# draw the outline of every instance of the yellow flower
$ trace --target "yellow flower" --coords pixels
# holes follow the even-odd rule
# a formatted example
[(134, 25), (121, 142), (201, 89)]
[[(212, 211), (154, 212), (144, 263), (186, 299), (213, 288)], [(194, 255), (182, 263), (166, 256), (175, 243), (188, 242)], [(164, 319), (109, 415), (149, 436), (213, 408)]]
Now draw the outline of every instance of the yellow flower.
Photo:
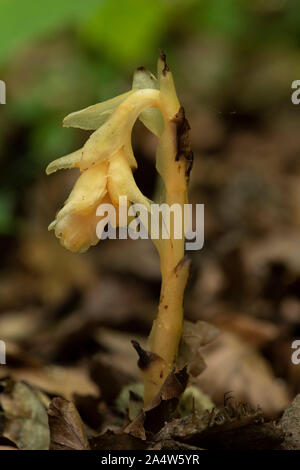
[[(101, 218), (95, 215), (98, 206), (103, 203), (109, 203), (114, 205), (117, 210), (119, 202), (119, 196), (127, 195), (129, 201), (145, 203), (145, 199), (135, 183), (130, 166), (128, 164), (125, 153), (123, 149), (120, 149), (107, 160), (101, 161), (91, 165), (82, 171), (62, 209), (57, 213), (55, 221), (50, 224), (49, 229), (54, 229), (56, 235), (63, 246), (73, 252), (84, 252), (92, 245), (96, 245), (99, 239), (96, 233), (96, 228), (97, 224)], [(69, 155), (51, 163), (47, 169), (47, 173), (50, 174), (58, 169), (66, 166)], [(81, 158), (75, 162), (72, 158), (69, 168), (74, 167), (80, 167)]]
[[(114, 98), (68, 115), (63, 122), (64, 127), (75, 127), (94, 131), (82, 148), (66, 156), (51, 162), (46, 169), (48, 175), (60, 169), (79, 168), (81, 173), (63, 208), (57, 213), (56, 218), (49, 226), (49, 230), (54, 230), (62, 245), (73, 252), (84, 252), (92, 245), (96, 245), (99, 239), (96, 233), (96, 226), (100, 219), (96, 214), (97, 207), (102, 203), (112, 203), (118, 210), (119, 196), (127, 196), (128, 203), (140, 203), (146, 205), (149, 211), (151, 202), (142, 194), (135, 182), (132, 171), (137, 167), (131, 144), (131, 135), (133, 126), (138, 117), (154, 134), (161, 137), (161, 145), (164, 146), (165, 122), (170, 120), (179, 109), (179, 104), (170, 73), (166, 73), (164, 62), (161, 58), (158, 68), (159, 81), (149, 72), (141, 67), (135, 72), (133, 82), (133, 89), (121, 95)], [(163, 172), (162, 165), (158, 162), (158, 171)]]

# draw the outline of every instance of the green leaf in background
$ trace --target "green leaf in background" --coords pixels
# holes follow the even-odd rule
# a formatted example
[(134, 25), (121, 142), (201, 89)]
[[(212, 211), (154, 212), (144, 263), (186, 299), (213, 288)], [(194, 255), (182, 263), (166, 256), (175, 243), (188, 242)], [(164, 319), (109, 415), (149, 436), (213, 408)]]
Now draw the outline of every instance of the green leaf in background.
[(219, 34), (227, 35), (229, 38), (247, 34), (248, 27), (251, 20), (251, 11), (247, 9), (248, 0), (200, 0), (197, 4), (197, 14), (194, 19), (197, 23), (197, 25), (205, 31), (216, 32)]
[(43, 35), (58, 29), (86, 19), (102, 2), (101, 0), (45, 0), (41, 1), (37, 0), (0, 0), (0, 15), (1, 19), (0, 38), (0, 64), (9, 58), (10, 55), (16, 51), (19, 53), (19, 47), (25, 45), (31, 41), (38, 39)]
[(29, 157), (31, 161), (37, 165), (40, 170), (44, 171), (48, 163), (52, 160), (78, 149), (72, 147), (76, 141), (76, 131), (72, 129), (67, 130), (57, 125), (57, 121), (54, 116), (54, 119), (44, 119), (35, 127), (31, 136), (30, 137), (30, 142), (31, 152)]
[(159, 46), (164, 47), (160, 43), (161, 36), (168, 26), (167, 17), (166, 13), (172, 8), (172, 4), (162, 0), (107, 0), (102, 3), (97, 12), (82, 28), (82, 36), (85, 41), (96, 50), (101, 50), (110, 60), (119, 62), (123, 65), (129, 67), (131, 63), (138, 61), (147, 62), (147, 60), (153, 60), (153, 54)]

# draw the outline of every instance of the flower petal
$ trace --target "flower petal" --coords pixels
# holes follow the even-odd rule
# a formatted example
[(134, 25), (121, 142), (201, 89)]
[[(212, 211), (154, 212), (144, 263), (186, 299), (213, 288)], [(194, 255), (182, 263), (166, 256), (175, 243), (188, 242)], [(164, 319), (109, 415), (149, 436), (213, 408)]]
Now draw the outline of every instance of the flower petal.
[(102, 126), (114, 110), (129, 96), (134, 92), (131, 90), (118, 96), (100, 103), (88, 107), (70, 114), (64, 118), (63, 123), (63, 127), (71, 127), (78, 128), (86, 130), (95, 130)]
[(96, 204), (92, 211), (87, 215), (83, 215), (79, 212), (74, 212), (67, 214), (62, 218), (57, 221), (55, 228), (55, 233), (64, 247), (73, 252), (85, 252), (92, 245), (96, 245), (99, 240), (96, 233), (96, 226), (100, 218), (96, 216), (96, 209), (98, 204)]
[(118, 106), (106, 122), (90, 136), (83, 148), (83, 155), (81, 163), (81, 168), (87, 168), (104, 160), (108, 160), (122, 147), (127, 144), (131, 134), (132, 128), (136, 120), (143, 109), (150, 106), (155, 107), (159, 106), (159, 90), (143, 89), (145, 90), (136, 90)]
[(84, 252), (92, 245), (97, 244), (99, 240), (96, 233), (96, 227), (97, 223), (100, 219), (96, 214), (97, 207), (102, 202), (111, 202), (107, 195), (107, 163), (102, 163), (83, 172), (77, 181), (69, 197), (64, 206), (58, 213), (55, 221), (50, 224), (49, 229), (54, 229), (57, 236), (63, 246), (73, 252)]
[(133, 77), (132, 89), (159, 89), (159, 83), (157, 79), (150, 71), (143, 67), (140, 67), (135, 70)]
[[(159, 137), (163, 131), (164, 125), (163, 117), (160, 110), (156, 108), (149, 108), (142, 111), (139, 117), (140, 121), (152, 132)], [(148, 70), (143, 67), (139, 67), (134, 73), (132, 87), (134, 89), (159, 89), (159, 83), (155, 76)]]
[(131, 141), (131, 135), (130, 135), (127, 142), (124, 145), (124, 151), (127, 161), (129, 165), (132, 169), (136, 169), (138, 167), (133, 151)]
[(46, 170), (46, 174), (49, 175), (61, 169), (67, 169), (75, 167), (79, 167), (80, 161), (82, 157), (82, 149), (79, 149), (79, 150), (60, 158), (53, 161), (47, 166)]
[(127, 196), (129, 203), (140, 203), (145, 205), (150, 212), (150, 202), (142, 193), (137, 186), (130, 168), (128, 165), (123, 149), (119, 150), (110, 161), (109, 166), (107, 187), (112, 203), (117, 207), (119, 203), (119, 197), (123, 196)]
[(107, 164), (105, 162), (92, 167), (82, 172), (75, 184), (63, 208), (58, 213), (56, 219), (58, 220), (63, 217), (69, 212), (73, 212), (74, 211), (88, 214), (97, 201), (105, 195), (107, 191), (106, 187), (107, 185)]

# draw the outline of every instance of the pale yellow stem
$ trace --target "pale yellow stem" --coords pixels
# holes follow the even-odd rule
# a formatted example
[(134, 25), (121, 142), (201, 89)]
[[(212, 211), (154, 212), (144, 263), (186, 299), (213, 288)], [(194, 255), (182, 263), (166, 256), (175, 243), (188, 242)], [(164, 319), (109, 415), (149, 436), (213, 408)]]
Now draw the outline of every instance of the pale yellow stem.
[[(170, 239), (160, 240), (160, 250), (162, 283), (160, 300), (157, 317), (153, 324), (148, 343), (149, 348), (151, 352), (163, 359), (151, 362), (148, 370), (143, 372), (144, 382), (144, 401), (146, 406), (158, 392), (166, 378), (173, 368), (182, 332), (183, 316), (183, 297), (189, 271), (189, 262), (184, 257), (185, 240), (184, 235), (184, 223), (182, 219), (181, 239), (174, 239), (174, 222), (171, 226)], [(166, 196), (165, 201), (170, 208), (174, 204), (179, 204), (184, 215), (184, 205), (187, 200), (186, 166), (184, 161), (176, 159), (177, 146), (176, 137), (176, 127), (172, 122), (168, 122), (162, 138), (163, 157), (164, 167), (162, 175), (165, 183)]]

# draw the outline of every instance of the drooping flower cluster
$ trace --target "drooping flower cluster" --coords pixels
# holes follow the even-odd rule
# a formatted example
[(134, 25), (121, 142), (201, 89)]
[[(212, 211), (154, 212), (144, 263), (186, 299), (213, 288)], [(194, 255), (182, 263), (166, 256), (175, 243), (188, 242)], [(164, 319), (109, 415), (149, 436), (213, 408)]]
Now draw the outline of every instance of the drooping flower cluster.
[(63, 121), (64, 127), (74, 127), (94, 131), (82, 148), (68, 155), (51, 162), (46, 170), (47, 174), (53, 173), (60, 169), (79, 168), (81, 173), (62, 209), (57, 213), (56, 218), (49, 226), (49, 230), (54, 230), (62, 245), (73, 252), (84, 252), (92, 245), (96, 245), (99, 239), (96, 233), (96, 226), (100, 219), (96, 214), (97, 207), (102, 203), (112, 203), (118, 210), (119, 196), (127, 196), (129, 203), (140, 203), (146, 205), (150, 211), (150, 202), (141, 192), (134, 181), (133, 171), (137, 166), (131, 144), (131, 134), (134, 123), (139, 118), (151, 132), (160, 137), (157, 166), (159, 172), (164, 172), (163, 165), (159, 163), (159, 153), (164, 145), (164, 134), (168, 134), (167, 125), (179, 109), (179, 104), (173, 84), (172, 76), (166, 66), (164, 58), (160, 58), (158, 65), (158, 80), (144, 68), (137, 69), (134, 75), (132, 90), (109, 100), (70, 114)]

